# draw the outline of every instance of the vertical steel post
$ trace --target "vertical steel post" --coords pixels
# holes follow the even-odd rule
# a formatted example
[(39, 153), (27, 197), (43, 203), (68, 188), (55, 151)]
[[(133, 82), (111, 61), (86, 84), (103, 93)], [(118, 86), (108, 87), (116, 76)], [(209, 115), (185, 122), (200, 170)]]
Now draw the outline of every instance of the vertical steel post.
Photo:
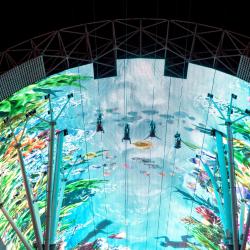
[(218, 106), (213, 100), (213, 96), (212, 94), (208, 94), (208, 98), (209, 97), (220, 114), (225, 122), (225, 123), (227, 130), (227, 141), (228, 159), (229, 175), (230, 191), (231, 217), (232, 224), (233, 244), (233, 248), (234, 250), (238, 250), (239, 248), (238, 233), (238, 226), (237, 205), (237, 200), (235, 182), (235, 169), (234, 162), (233, 145), (232, 124), (231, 117), (232, 112), (233, 114), (233, 109), (232, 102), (233, 104), (233, 99), (237, 99), (236, 95), (232, 94), (231, 97), (230, 103), (227, 112), (227, 117), (225, 117), (221, 110)]
[[(66, 106), (69, 102), (70, 100), (73, 96), (72, 92), (71, 94), (67, 95), (68, 99), (55, 119), (54, 120), (54, 115), (51, 102), (50, 95), (48, 95), (44, 98), (49, 99), (49, 106), (50, 122), (49, 120), (50, 128), (50, 135), (49, 152), (48, 169), (47, 173), (48, 178), (47, 185), (47, 204), (46, 221), (45, 242), (45, 250), (47, 250), (55, 248), (56, 246), (52, 244), (51, 237), (51, 232), (52, 218), (54, 221), (54, 217), (52, 217), (53, 205), (54, 181), (55, 177), (54, 154), (55, 129), (56, 122), (59, 117), (64, 110)], [(54, 204), (56, 204), (56, 201), (54, 201)], [(54, 238), (54, 233), (52, 233), (52, 234)]]
[[(53, 160), (54, 158), (54, 143), (55, 127), (56, 123), (57, 122), (53, 121), (53, 117), (51, 114), (52, 118), (50, 122), (50, 134), (49, 153), (49, 159), (48, 164), (47, 179), (48, 177), (47, 186), (47, 203), (46, 222), (45, 242), (45, 250), (49, 250), (50, 242), (50, 235), (51, 215), (52, 195), (53, 188), (54, 168)], [(49, 112), (53, 112), (51, 108)]]
[(226, 235), (226, 240), (228, 240), (228, 232), (229, 234), (230, 240), (230, 244), (232, 244), (232, 230), (231, 209), (230, 194), (229, 190), (228, 175), (228, 171), (226, 166), (224, 149), (223, 140), (221, 132), (217, 131), (215, 131), (216, 141), (218, 156), (219, 169), (221, 178), (224, 203), (225, 219), (225, 228), (224, 228)]
[(216, 200), (218, 204), (219, 211), (223, 226), (225, 226), (225, 219), (224, 210), (218, 190), (219, 189), (215, 179), (208, 165), (201, 161), (204, 168), (208, 175), (210, 179), (214, 190), (214, 195), (215, 193)]
[(61, 171), (63, 153), (62, 155), (63, 147), (63, 145), (64, 131), (60, 131), (57, 136), (57, 145), (55, 163), (55, 168), (53, 186), (52, 200), (51, 215), (51, 239), (50, 244), (54, 246), (56, 246), (56, 235), (57, 231), (58, 219), (56, 215), (60, 212), (60, 204), (58, 204), (59, 191), (61, 182), (60, 169)]
[(20, 163), (23, 180), (27, 198), (28, 204), (30, 210), (32, 222), (34, 230), (35, 237), (36, 239), (36, 243), (39, 250), (42, 250), (42, 231), (40, 219), (38, 210), (36, 206), (36, 204), (34, 204), (34, 199), (30, 184), (27, 176), (24, 162), (22, 153), (20, 148), (22, 144), (18, 143), (15, 146), (17, 150), (18, 154), (19, 161)]
[(244, 233), (244, 228), (245, 212), (245, 202), (247, 201), (243, 200), (242, 199), (240, 214), (240, 219), (239, 234), (239, 241), (240, 245), (242, 245)]
[(246, 227), (244, 233), (243, 239), (241, 247), (241, 250), (245, 250), (246, 249), (246, 245), (249, 233), (250, 229), (249, 231), (250, 225), (250, 204), (248, 207), (248, 214), (247, 218)]
[(5, 250), (6, 250), (6, 247), (1, 237), (0, 238), (0, 249)]
[(0, 202), (0, 208), (5, 217), (8, 221), (12, 227), (13, 229), (16, 233), (21, 241), (24, 245), (27, 250), (32, 250), (32, 247), (31, 246), (25, 238), (22, 233), (16, 225), (15, 223), (10, 216), (5, 208), (4, 209), (3, 203)]
[(64, 197), (64, 193), (66, 184), (66, 181), (64, 180), (62, 180), (60, 187), (57, 203), (57, 208), (56, 210), (54, 219), (55, 229), (54, 239), (53, 238), (50, 240), (54, 240), (55, 243), (54, 242), (53, 247), (56, 247), (56, 236), (57, 228), (59, 220), (60, 212), (62, 206), (62, 202)]
[(231, 124), (232, 124), (230, 118), (227, 121), (226, 119), (227, 134), (228, 154), (228, 161), (230, 176), (229, 174), (230, 179), (230, 183), (231, 203), (231, 217), (233, 229), (233, 240), (234, 250), (238, 250), (239, 248), (238, 235), (238, 224), (237, 205), (237, 200), (235, 182), (235, 168), (234, 164), (233, 145), (233, 138)]

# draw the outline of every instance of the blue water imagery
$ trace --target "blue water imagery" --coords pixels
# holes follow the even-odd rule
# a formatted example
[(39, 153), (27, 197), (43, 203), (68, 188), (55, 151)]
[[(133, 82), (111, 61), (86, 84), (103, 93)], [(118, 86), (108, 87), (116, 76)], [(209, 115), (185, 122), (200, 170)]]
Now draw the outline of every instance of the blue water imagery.
[[(58, 217), (57, 239), (58, 249), (101, 250), (210, 249), (225, 249), (224, 243), (223, 222), (213, 186), (204, 165), (209, 166), (221, 190), (221, 182), (218, 168), (216, 139), (205, 131), (212, 128), (226, 135), (226, 127), (218, 110), (206, 95), (212, 92), (214, 103), (226, 114), (232, 93), (238, 96), (233, 105), (233, 119), (240, 118), (250, 106), (250, 88), (249, 83), (228, 74), (209, 68), (189, 63), (187, 79), (164, 76), (164, 60), (156, 59), (127, 59), (117, 61), (117, 76), (94, 80), (93, 65), (89, 64), (63, 71), (26, 87), (0, 103), (1, 128), (0, 143), (0, 200), (30, 243), (32, 245), (35, 239), (20, 166), (20, 161), (15, 144), (20, 142), (22, 155), (35, 201), (38, 208), (43, 233), (46, 225), (46, 189), (48, 172), (49, 148), (51, 140), (49, 119), (52, 111), (56, 120), (55, 131), (54, 164), (56, 164), (60, 138), (63, 138), (60, 166), (57, 173), (59, 179), (58, 186)], [(250, 136), (250, 118), (246, 116), (233, 126), (234, 135), (237, 194), (239, 205), (242, 197), (248, 201), (250, 197)], [(25, 249), (4, 216), (0, 212), (0, 236), (9, 249)], [(222, 141), (226, 146), (226, 137)], [(66, 132), (60, 137), (62, 131)]]

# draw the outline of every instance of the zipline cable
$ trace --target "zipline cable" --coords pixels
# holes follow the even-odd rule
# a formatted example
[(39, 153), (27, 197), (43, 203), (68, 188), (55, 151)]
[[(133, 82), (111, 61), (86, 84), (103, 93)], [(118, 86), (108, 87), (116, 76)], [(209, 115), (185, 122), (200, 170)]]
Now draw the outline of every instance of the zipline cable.
[[(82, 116), (81, 114), (83, 124), (84, 138), (84, 146), (82, 147), (85, 147), (85, 157), (88, 153), (88, 147), (86, 137), (86, 128), (85, 115), (83, 107), (84, 106), (83, 101), (83, 92), (80, 80), (80, 77), (79, 77), (80, 94), (81, 106), (81, 110)], [(90, 200), (90, 206), (92, 214), (92, 222), (94, 229), (95, 232), (96, 230), (95, 218), (93, 202), (91, 195), (89, 198)], [(90, 169), (89, 162), (87, 162), (88, 180), (90, 181), (91, 178), (90, 173)], [(75, 234), (76, 230), (76, 225), (72, 234), (73, 235)], [(75, 220), (75, 222), (79, 215), (77, 213), (74, 220)], [(78, 69), (78, 75), (81, 76), (80, 75), (79, 66)], [(73, 240), (73, 237), (70, 238)], [(95, 236), (96, 238), (96, 233)], [(84, 159), (84, 156), (83, 157)]]
[[(168, 121), (167, 121), (169, 114), (170, 95), (172, 82), (171, 80), (172, 80), (170, 76), (169, 81), (169, 86), (167, 108), (167, 116), (165, 124), (164, 144), (163, 158), (162, 163), (162, 168), (163, 172), (165, 169), (165, 165), (166, 151), (167, 139), (168, 125)], [(162, 174), (161, 176), (160, 189), (159, 206), (158, 212), (157, 227), (157, 231), (156, 235), (157, 235), (156, 239), (156, 243), (155, 248), (157, 250), (158, 248), (158, 241), (159, 231), (160, 221), (161, 211), (162, 199), (163, 181), (164, 176)]]
[[(171, 204), (173, 189), (173, 180), (175, 173), (176, 156), (177, 148), (175, 148), (174, 151), (174, 160), (172, 169), (171, 173), (170, 188), (170, 194), (168, 208), (167, 222), (166, 229), (166, 235), (168, 235), (169, 218), (171, 209)], [(178, 110), (177, 130), (178, 132), (180, 128), (180, 113), (182, 101), (183, 89), (184, 84), (184, 80), (182, 78), (182, 85), (180, 93), (180, 100)]]
[[(125, 179), (124, 183), (125, 187), (125, 198), (124, 202), (125, 210), (125, 218), (126, 236), (126, 247), (128, 247), (128, 239), (129, 235), (128, 222), (128, 166), (129, 168), (127, 161), (127, 141), (125, 141), (125, 164), (124, 169)], [(127, 61), (127, 41), (126, 44), (126, 53), (123, 68), (124, 72), (124, 109), (125, 123), (126, 125), (128, 121), (127, 118), (127, 100), (126, 81), (126, 66), (125, 68)], [(125, 13), (127, 19), (127, 4), (128, 6), (127, 0), (125, 2)], [(125, 26), (126, 28), (125, 33), (127, 38), (127, 25)]]
[[(129, 167), (127, 161), (127, 141), (125, 141), (124, 159), (125, 164), (124, 165), (124, 185), (125, 191), (124, 189), (125, 194), (124, 203), (124, 210), (125, 216), (124, 214), (125, 219), (126, 235), (126, 246), (128, 246), (128, 169)], [(125, 67), (125, 59), (124, 61), (124, 116), (125, 124), (127, 124), (127, 94), (126, 90)]]
[[(148, 217), (149, 213), (150, 197), (150, 173), (146, 174), (147, 178), (148, 176), (148, 180), (147, 197), (148, 197), (147, 202), (147, 212), (146, 229), (146, 239), (145, 250), (147, 250), (148, 240), (148, 229), (149, 219)], [(154, 86), (153, 89), (152, 103), (151, 112), (151, 120), (153, 121), (154, 114), (153, 109), (154, 111)], [(150, 153), (149, 151), (150, 157), (150, 163), (152, 160), (152, 150), (150, 147)], [(151, 140), (152, 142), (152, 137)]]
[[(105, 168), (104, 170), (105, 166), (106, 165), (102, 164), (102, 173), (103, 177), (102, 178), (104, 179), (103, 188), (105, 203), (104, 201), (105, 217), (107, 221), (108, 219), (107, 202), (106, 185)], [(101, 99), (100, 90), (100, 86), (99, 79), (97, 79), (97, 83), (98, 97), (98, 107), (99, 105), (98, 112), (99, 114), (103, 114), (101, 112), (101, 105), (100, 101)], [(103, 140), (103, 132), (100, 132), (101, 143), (102, 153), (102, 163), (104, 162), (104, 158), (103, 151), (104, 153)], [(106, 239), (108, 243), (108, 226), (106, 230), (105, 229)]]

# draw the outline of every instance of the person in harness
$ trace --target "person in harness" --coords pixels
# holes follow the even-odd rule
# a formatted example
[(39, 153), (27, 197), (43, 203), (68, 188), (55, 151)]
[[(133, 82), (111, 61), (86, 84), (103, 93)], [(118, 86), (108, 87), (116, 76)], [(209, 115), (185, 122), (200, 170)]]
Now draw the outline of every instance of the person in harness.
[(156, 126), (154, 121), (152, 120), (151, 119), (150, 126), (150, 131), (149, 135), (143, 140), (150, 138), (154, 138), (161, 139), (157, 136), (156, 135)]
[(175, 146), (173, 146), (177, 149), (180, 149), (181, 147), (181, 137), (179, 133), (177, 132), (174, 137), (175, 137)]
[(122, 142), (125, 140), (129, 141), (131, 145), (130, 131), (130, 128), (128, 122), (125, 126), (124, 131), (124, 137), (122, 138)]
[(96, 132), (100, 132), (104, 133), (104, 131), (102, 123), (102, 115), (101, 112), (98, 116), (97, 121)]

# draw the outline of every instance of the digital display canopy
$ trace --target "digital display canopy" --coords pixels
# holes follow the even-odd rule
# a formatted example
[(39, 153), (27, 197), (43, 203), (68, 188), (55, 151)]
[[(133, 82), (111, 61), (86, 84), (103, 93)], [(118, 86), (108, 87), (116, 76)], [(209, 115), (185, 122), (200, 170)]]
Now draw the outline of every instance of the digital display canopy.
[[(187, 79), (172, 78), (163, 76), (164, 60), (142, 59), (131, 59), (117, 61), (117, 77), (94, 79), (92, 65), (87, 65), (67, 70), (26, 87), (0, 103), (1, 128), (0, 143), (0, 198), (3, 205), (31, 246), (35, 239), (29, 207), (26, 196), (16, 142), (20, 142), (20, 149), (36, 205), (39, 211), (43, 235), (46, 223), (46, 187), (49, 161), (50, 125), (49, 99), (54, 114), (57, 119), (55, 129), (54, 164), (58, 166), (58, 189), (57, 204), (60, 209), (56, 238), (59, 249), (109, 249), (130, 250), (175, 249), (223, 249), (225, 220), (217, 197), (223, 198), (222, 176), (218, 164), (218, 145), (215, 137), (210, 128), (220, 132), (225, 152), (227, 143), (226, 127), (218, 108), (226, 117), (232, 93), (238, 96), (233, 101), (233, 119), (241, 118), (250, 105), (250, 92), (249, 83), (227, 74), (197, 65), (189, 64)], [(244, 214), (246, 218), (250, 184), (250, 122), (248, 115), (233, 124), (236, 190), (239, 208), (241, 199), (245, 199), (246, 207)], [(0, 235), (8, 249), (25, 249), (15, 232), (2, 213), (0, 211)], [(62, 151), (60, 154), (60, 136), (62, 130), (67, 130), (63, 135)], [(208, 92), (213, 95), (213, 102), (207, 96)], [(216, 193), (210, 173), (217, 186)]]

